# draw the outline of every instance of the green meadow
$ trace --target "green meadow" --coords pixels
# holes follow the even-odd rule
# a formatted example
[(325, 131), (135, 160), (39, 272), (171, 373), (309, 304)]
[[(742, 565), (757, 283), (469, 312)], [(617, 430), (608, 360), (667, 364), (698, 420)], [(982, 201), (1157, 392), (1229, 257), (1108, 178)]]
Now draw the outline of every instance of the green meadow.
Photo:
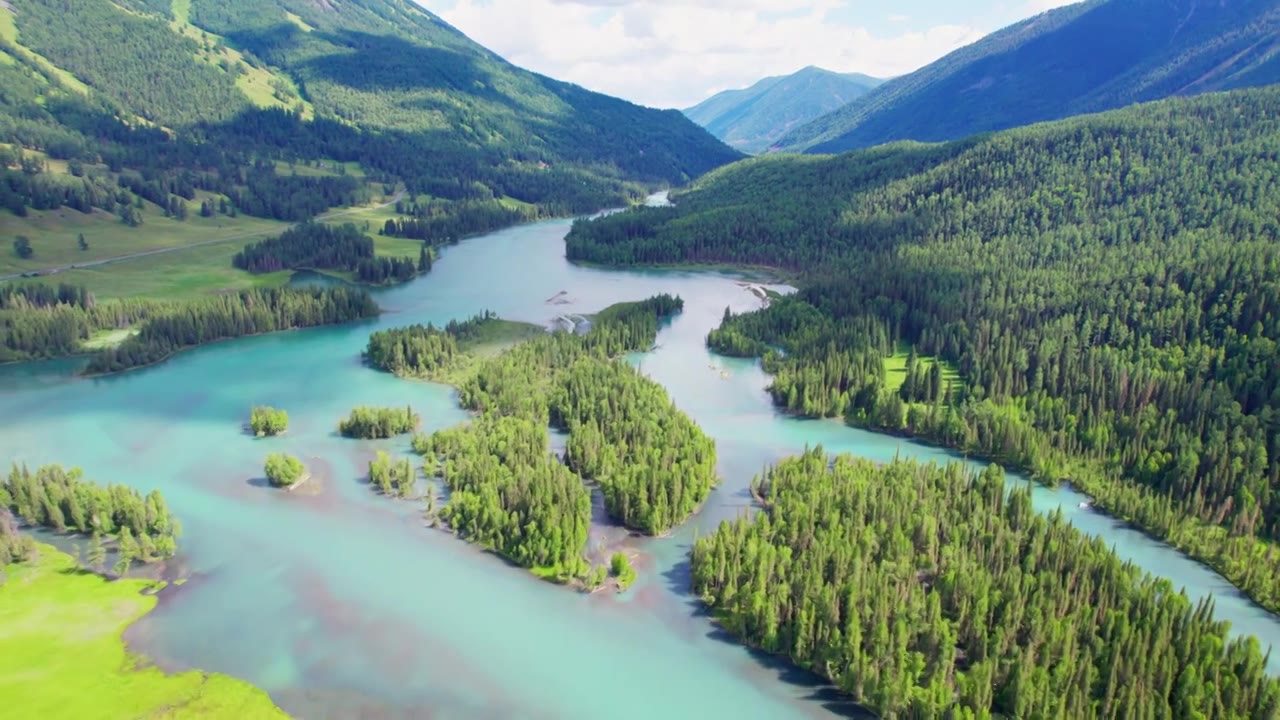
[(128, 651), (121, 636), (126, 627), (154, 608), (158, 598), (142, 593), (153, 586), (152, 581), (125, 579), (110, 581), (81, 569), (71, 557), (41, 543), (35, 560), (6, 567), (7, 580), (0, 588), (0, 697), (4, 697), (2, 715), (12, 718), (75, 718), (79, 720), (116, 720), (120, 718), (225, 718), (229, 720), (250, 720), (287, 717), (264, 692), (230, 676), (193, 671), (169, 675)]

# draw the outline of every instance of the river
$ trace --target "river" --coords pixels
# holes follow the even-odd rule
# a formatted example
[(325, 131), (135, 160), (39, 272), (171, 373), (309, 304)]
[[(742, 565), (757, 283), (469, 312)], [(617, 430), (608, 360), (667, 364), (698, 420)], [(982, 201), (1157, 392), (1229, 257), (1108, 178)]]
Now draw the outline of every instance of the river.
[[(125, 634), (132, 647), (167, 669), (199, 668), (233, 674), (266, 689), (283, 708), (305, 718), (569, 718), (735, 717), (759, 719), (849, 716), (857, 710), (803, 672), (750, 652), (720, 634), (687, 593), (687, 554), (692, 538), (747, 510), (747, 482), (765, 465), (815, 444), (884, 461), (896, 454), (946, 462), (946, 452), (828, 422), (792, 419), (775, 412), (763, 390), (769, 380), (755, 363), (712, 356), (703, 343), (727, 306), (740, 313), (760, 305), (739, 277), (693, 272), (618, 272), (575, 267), (563, 259), (567, 221), (550, 221), (493, 233), (446, 249), (428, 277), (377, 294), (387, 313), (374, 322), (244, 339), (186, 352), (156, 368), (93, 380), (71, 378), (67, 361), (0, 368), (0, 461), (80, 465), (92, 479), (161, 489), (186, 529), (175, 571), (191, 580), (162, 594), (160, 606)], [(717, 440), (723, 482), (696, 518), (668, 539), (624, 540), (640, 553), (638, 583), (625, 595), (582, 595), (548, 584), (421, 523), (417, 506), (378, 498), (361, 480), (367, 460), (377, 448), (408, 454), (408, 441), (356, 442), (336, 437), (336, 422), (357, 404), (413, 405), (430, 431), (465, 419), (448, 387), (404, 381), (362, 367), (359, 354), (370, 331), (382, 327), (467, 317), (483, 309), (538, 324), (660, 292), (681, 294), (686, 310), (661, 333), (655, 351), (632, 358)], [(1045, 511), (1059, 506), (1080, 529), (1107, 539), (1121, 555), (1183, 587), (1194, 597), (1215, 596), (1217, 615), (1267, 644), (1280, 645), (1280, 621), (1255, 606), (1209, 569), (1086, 507), (1070, 489), (1036, 489), (1035, 504)], [(273, 450), (294, 453), (313, 467), (319, 494), (282, 493), (262, 487), (262, 459)], [(246, 436), (240, 428), (253, 404), (270, 404), (290, 412), (289, 435), (265, 441)], [(618, 540), (616, 528), (595, 532), (593, 542)]]

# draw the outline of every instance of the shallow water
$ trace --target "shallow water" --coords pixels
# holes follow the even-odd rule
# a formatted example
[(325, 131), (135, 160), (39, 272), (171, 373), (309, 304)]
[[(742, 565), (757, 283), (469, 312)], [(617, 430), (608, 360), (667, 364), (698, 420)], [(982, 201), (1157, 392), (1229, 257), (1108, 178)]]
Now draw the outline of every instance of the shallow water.
[[(186, 528), (177, 570), (193, 579), (163, 594), (160, 607), (128, 631), (129, 642), (167, 668), (195, 667), (234, 674), (263, 687), (286, 709), (303, 717), (564, 718), (740, 717), (761, 718), (828, 717), (856, 712), (806, 674), (748, 652), (722, 637), (687, 594), (687, 551), (693, 536), (747, 510), (747, 482), (762, 466), (814, 444), (886, 461), (896, 454), (946, 461), (946, 452), (828, 422), (795, 420), (775, 413), (763, 391), (768, 380), (756, 364), (709, 355), (702, 341), (727, 306), (741, 312), (759, 305), (738, 277), (684, 272), (614, 272), (573, 267), (562, 257), (566, 220), (509, 229), (447, 249), (429, 277), (378, 294), (388, 313), (375, 322), (244, 339), (187, 352), (156, 368), (95, 380), (70, 379), (68, 361), (0, 368), (0, 460), (82, 465), (93, 479), (161, 489)], [(545, 323), (564, 313), (591, 313), (617, 301), (641, 299), (658, 292), (679, 293), (686, 311), (661, 333), (656, 351), (632, 358), (717, 440), (723, 481), (698, 517), (669, 539), (621, 540), (639, 552), (640, 579), (627, 595), (581, 595), (543, 582), (420, 522), (419, 505), (382, 500), (361, 482), (367, 460), (378, 448), (407, 453), (407, 441), (355, 442), (335, 437), (336, 422), (357, 404), (414, 405), (430, 430), (464, 420), (448, 387), (403, 381), (362, 367), (358, 355), (373, 328), (466, 317), (486, 308), (513, 319)], [(1194, 596), (1215, 595), (1218, 615), (1270, 645), (1280, 640), (1280, 621), (1248, 602), (1216, 573), (1098, 513), (1077, 507), (1083, 498), (1067, 489), (1039, 489), (1034, 502), (1044, 510), (1060, 506), (1078, 527), (1112, 541), (1121, 555), (1171, 579)], [(278, 449), (296, 454), (311, 466), (320, 494), (281, 493), (262, 486), (263, 456)], [(272, 404), (290, 412), (290, 432), (283, 438), (257, 441), (240, 428), (253, 404)], [(623, 533), (600, 527), (592, 543), (618, 543)], [(547, 304), (563, 290), (567, 304)]]

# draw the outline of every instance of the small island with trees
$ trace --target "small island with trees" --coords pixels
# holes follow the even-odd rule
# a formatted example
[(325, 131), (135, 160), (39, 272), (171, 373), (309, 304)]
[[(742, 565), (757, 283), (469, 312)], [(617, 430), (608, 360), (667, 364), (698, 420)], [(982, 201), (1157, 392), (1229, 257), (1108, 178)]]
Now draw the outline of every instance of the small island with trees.
[[(699, 508), (717, 481), (715, 444), (672, 403), (664, 388), (618, 358), (625, 353), (651, 349), (662, 322), (682, 310), (683, 301), (668, 294), (642, 301), (615, 305), (596, 315), (591, 329), (584, 334), (544, 331), (497, 354), (479, 359), (459, 349), (460, 339), (481, 335), (499, 321), (489, 313), (439, 329), (421, 326), (383, 331), (372, 336), (366, 356), (372, 366), (407, 376), (448, 377), (458, 387), (461, 406), (478, 414), (469, 424), (413, 437), (413, 449), (425, 457), (424, 470), (449, 489), (449, 501), (435, 509), (434, 495), (428, 492), (431, 516), (464, 539), (496, 552), (543, 578), (588, 589), (603, 585), (611, 569), (622, 589), (636, 577), (625, 554), (605, 566), (592, 567), (586, 556), (594, 487), (602, 492), (608, 514), (627, 528), (648, 535), (660, 535), (680, 524)], [(384, 465), (371, 466), (371, 476), (386, 495), (401, 495)], [(553, 427), (570, 433), (564, 458), (550, 452), (548, 429)]]
[(353, 409), (348, 417), (339, 423), (338, 432), (344, 437), (356, 439), (385, 439), (415, 431), (419, 427), (421, 420), (420, 416), (407, 406), (403, 408), (381, 408), (363, 406)]
[(385, 496), (406, 499), (413, 497), (418, 475), (412, 462), (407, 458), (393, 461), (385, 451), (379, 451), (374, 459), (369, 462), (369, 482)]
[(267, 406), (257, 406), (252, 408), (249, 428), (256, 437), (269, 437), (281, 435), (287, 430), (289, 419), (286, 411)]
[(265, 460), (264, 471), (268, 481), (274, 487), (281, 488), (291, 491), (309, 479), (309, 475), (303, 463), (297, 458), (291, 455), (280, 453), (272, 453)]

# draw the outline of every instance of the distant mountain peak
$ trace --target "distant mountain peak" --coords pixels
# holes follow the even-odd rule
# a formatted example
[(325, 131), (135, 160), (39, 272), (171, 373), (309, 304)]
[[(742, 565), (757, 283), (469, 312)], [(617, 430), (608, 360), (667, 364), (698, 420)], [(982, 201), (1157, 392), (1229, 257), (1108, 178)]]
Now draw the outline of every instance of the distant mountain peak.
[(723, 91), (684, 111), (686, 115), (734, 148), (747, 152), (761, 152), (790, 130), (845, 104), (876, 86), (880, 81), (864, 75), (839, 73), (815, 66), (809, 65), (789, 75), (765, 77), (747, 88)]
[(1172, 96), (1263, 85), (1280, 81), (1280, 0), (1092, 0), (1051, 10), (1002, 29), (915, 72), (887, 82), (849, 104), (796, 129), (777, 142), (783, 149), (836, 152), (899, 140), (939, 141)]

